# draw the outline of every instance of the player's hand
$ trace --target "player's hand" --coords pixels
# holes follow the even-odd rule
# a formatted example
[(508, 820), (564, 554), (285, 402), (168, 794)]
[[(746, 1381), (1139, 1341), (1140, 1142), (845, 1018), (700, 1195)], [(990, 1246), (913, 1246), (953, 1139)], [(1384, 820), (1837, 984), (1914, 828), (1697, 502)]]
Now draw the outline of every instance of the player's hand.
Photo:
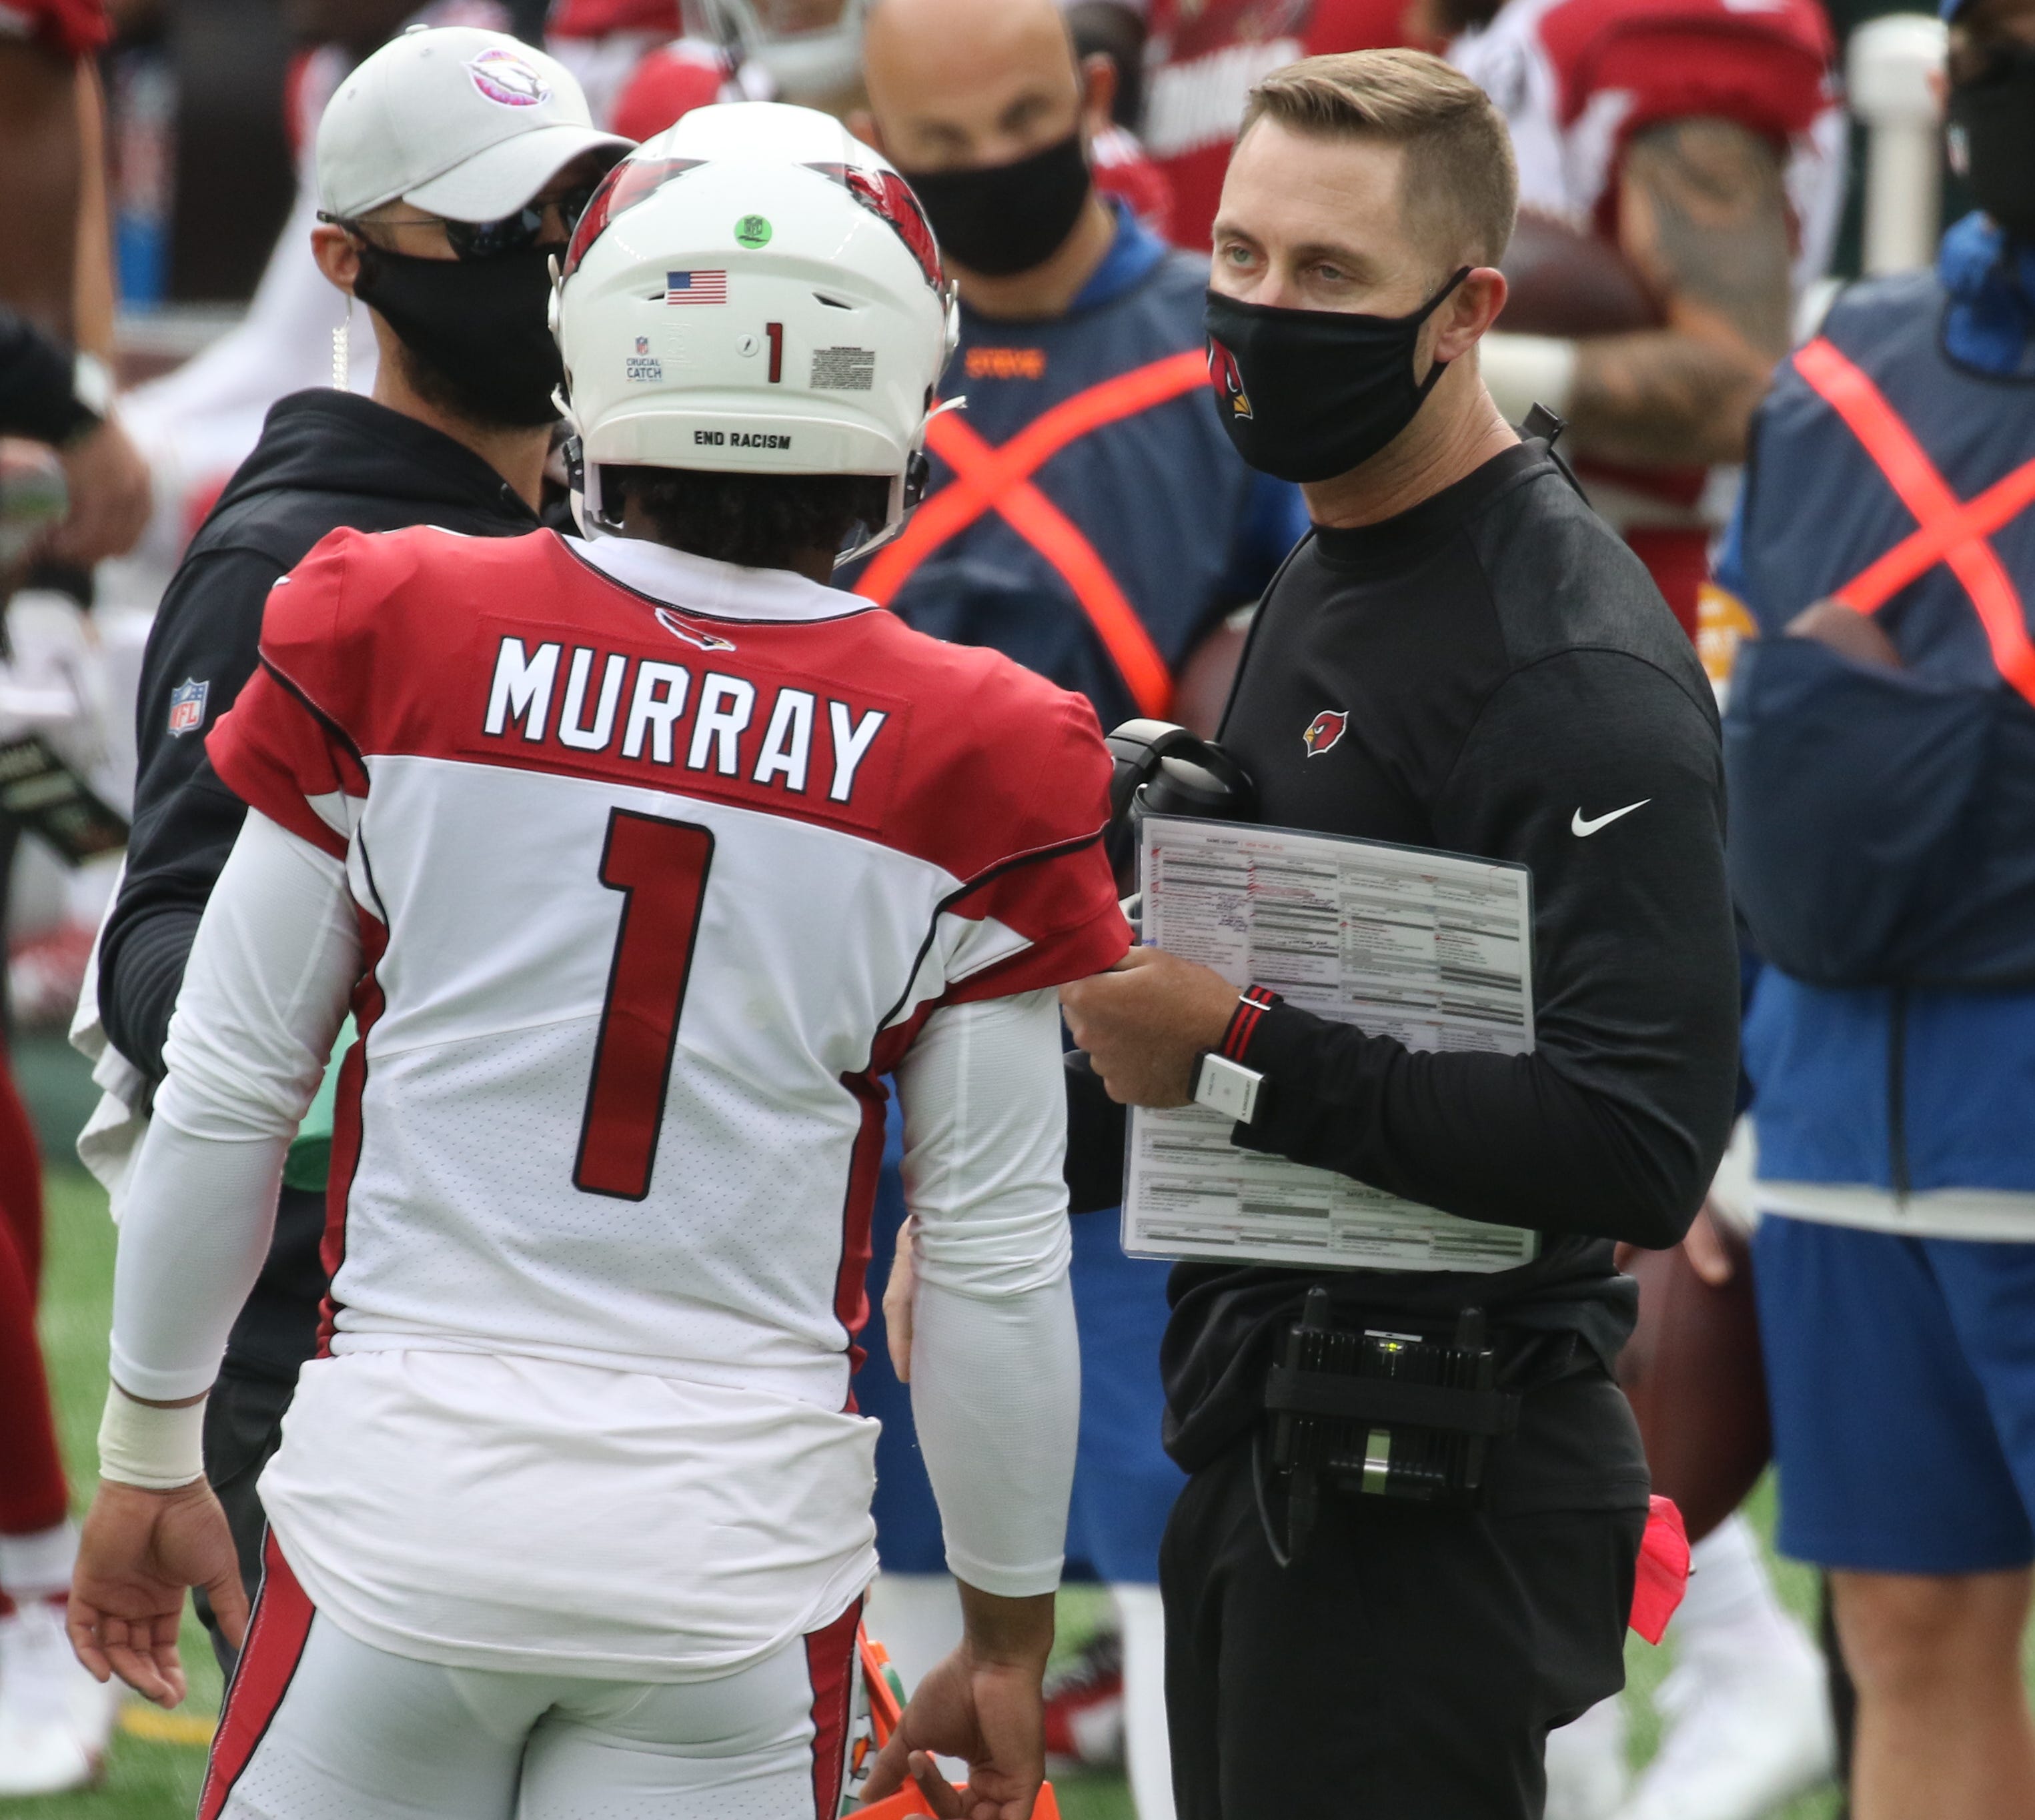
[(62, 456), (71, 500), (70, 514), (51, 538), (47, 553), (55, 559), (85, 568), (131, 550), (145, 529), (152, 508), (152, 483), (148, 464), (115, 418), (108, 418), (100, 427), (66, 450)]
[(1899, 652), (1875, 619), (1835, 599), (1826, 597), (1811, 604), (1786, 626), (1787, 636), (1813, 639), (1856, 663), (1898, 669), (1903, 667)]
[(103, 1683), (114, 1675), (161, 1706), (175, 1707), (188, 1690), (177, 1644), (186, 1592), (192, 1585), (205, 1588), (229, 1643), (238, 1649), (246, 1631), (249, 1608), (228, 1520), (209, 1485), (203, 1479), (170, 1491), (153, 1491), (113, 1482), (102, 1482), (83, 1529), (66, 1620), (70, 1638), (79, 1661)]
[(899, 1229), (893, 1265), (882, 1299), (889, 1355), (895, 1376), (900, 1383), (909, 1382), (915, 1304), (916, 1220), (910, 1216)]
[(1110, 1097), (1120, 1104), (1154, 1107), (1178, 1107), (1191, 1101), (1194, 1061), (1202, 1050), (1219, 1047), (1237, 1004), (1238, 991), (1214, 971), (1153, 948), (1133, 948), (1111, 971), (1060, 987), (1060, 1003), (1075, 1043), (1087, 1052)]
[[(1029, 1820), (1044, 1776), (1043, 1698), (1044, 1653), (1014, 1662), (989, 1661), (965, 1642), (922, 1679), (894, 1732), (879, 1755), (863, 1795), (869, 1805), (901, 1789), (908, 1774), (941, 1820)], [(957, 1791), (945, 1781), (934, 1762), (935, 1754), (962, 1758), (970, 1765), (967, 1786)]]

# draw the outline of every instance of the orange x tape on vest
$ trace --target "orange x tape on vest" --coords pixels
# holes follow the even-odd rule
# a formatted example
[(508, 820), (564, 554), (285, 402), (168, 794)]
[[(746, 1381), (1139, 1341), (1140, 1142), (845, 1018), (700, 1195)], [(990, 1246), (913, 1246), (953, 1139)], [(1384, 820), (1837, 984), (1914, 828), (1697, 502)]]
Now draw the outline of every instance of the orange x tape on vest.
[(1073, 592), (1145, 716), (1162, 717), (1170, 705), (1173, 682), (1168, 665), (1100, 556), (1078, 528), (1033, 483), (1031, 477), (1054, 453), (1092, 431), (1184, 395), (1208, 383), (1205, 352), (1195, 348), (1105, 380), (1059, 403), (999, 447), (990, 444), (951, 412), (936, 416), (928, 427), (927, 442), (954, 472), (954, 479), (921, 506), (905, 533), (873, 561), (857, 592), (887, 607), (916, 569), (944, 543), (993, 510), (1053, 566)]
[(1869, 614), (1939, 562), (1947, 562), (1973, 601), (1985, 630), (1994, 663), (2005, 681), (2035, 705), (2035, 646), (2031, 646), (2021, 596), (1986, 539), (2035, 501), (2035, 461), (2025, 464), (1968, 502), (1959, 502), (1904, 422), (1870, 378), (1827, 340), (1819, 337), (1797, 352), (1794, 363), (1805, 380), (1845, 422), (1917, 523), (1918, 528), (1836, 592), (1834, 597), (1861, 614)]

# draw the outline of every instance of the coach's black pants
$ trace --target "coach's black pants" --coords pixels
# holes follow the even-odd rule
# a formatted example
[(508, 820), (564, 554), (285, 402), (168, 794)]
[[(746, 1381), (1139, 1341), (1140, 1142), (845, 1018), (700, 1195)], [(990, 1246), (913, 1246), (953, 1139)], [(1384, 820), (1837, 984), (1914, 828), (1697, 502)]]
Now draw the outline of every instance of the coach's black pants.
[[(1170, 1518), (1160, 1562), (1167, 1626), (1167, 1691), (1176, 1807), (1184, 1820), (1539, 1820), (1544, 1806), (1546, 1733), (1623, 1687), (1623, 1642), (1645, 1516), (1643, 1481), (1632, 1480), (1631, 1419), (1615, 1386), (1597, 1374), (1531, 1394), (1570, 1406), (1562, 1423), (1565, 1443), (1586, 1440), (1568, 1415), (1601, 1428), (1619, 1472), (1577, 1485), (1590, 1508), (1439, 1511), (1376, 1498), (1325, 1497), (1311, 1543), (1298, 1562), (1282, 1570), (1272, 1559), (1259, 1518), (1247, 1441), (1191, 1477)], [(1509, 1503), (1542, 1502), (1546, 1483)], [(1274, 1493), (1270, 1508), (1282, 1522), (1285, 1502)]]

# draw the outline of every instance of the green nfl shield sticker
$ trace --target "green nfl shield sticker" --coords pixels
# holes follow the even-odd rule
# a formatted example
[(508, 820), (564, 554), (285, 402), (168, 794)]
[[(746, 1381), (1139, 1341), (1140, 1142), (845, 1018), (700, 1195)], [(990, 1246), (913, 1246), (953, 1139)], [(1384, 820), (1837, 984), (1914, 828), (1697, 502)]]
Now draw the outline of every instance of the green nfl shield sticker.
[(750, 250), (759, 249), (768, 244), (773, 236), (773, 229), (769, 221), (760, 215), (750, 214), (742, 217), (735, 226), (735, 235), (740, 246)]

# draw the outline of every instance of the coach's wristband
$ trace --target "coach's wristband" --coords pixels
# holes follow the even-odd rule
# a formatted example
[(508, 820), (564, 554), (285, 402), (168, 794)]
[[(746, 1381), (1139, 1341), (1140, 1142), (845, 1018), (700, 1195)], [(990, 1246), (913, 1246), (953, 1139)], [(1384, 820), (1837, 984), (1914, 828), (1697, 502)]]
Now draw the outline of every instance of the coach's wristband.
[(139, 1402), (114, 1385), (110, 1386), (98, 1438), (100, 1479), (153, 1491), (166, 1491), (186, 1485), (203, 1476), (201, 1438), (206, 1399), (168, 1408)]

